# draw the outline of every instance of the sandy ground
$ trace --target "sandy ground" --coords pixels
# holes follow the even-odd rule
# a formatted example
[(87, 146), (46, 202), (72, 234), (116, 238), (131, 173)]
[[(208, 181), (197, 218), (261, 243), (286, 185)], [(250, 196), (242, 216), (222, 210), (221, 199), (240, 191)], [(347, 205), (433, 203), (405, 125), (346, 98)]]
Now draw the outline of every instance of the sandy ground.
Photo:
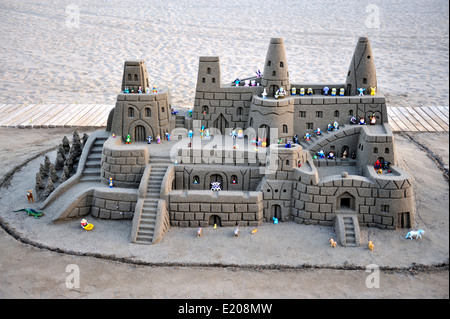
[[(18, 1), (0, 0), (0, 103), (90, 103), (113, 104), (120, 87), (124, 60), (146, 59), (151, 85), (170, 87), (174, 107), (192, 107), (193, 103), (199, 55), (220, 55), (223, 82), (254, 75), (254, 70), (262, 68), (270, 37), (284, 37), (292, 82), (315, 83), (338, 83), (344, 81), (358, 37), (367, 35), (371, 41), (378, 77), (378, 88), (385, 95), (390, 106), (449, 106), (449, 6), (447, 1), (414, 1), (389, 3), (382, 1), (337, 3), (323, 0), (311, 2), (271, 1), (137, 1), (131, 5), (123, 1)], [(257, 237), (241, 236), (236, 244), (225, 229), (204, 237), (208, 242), (195, 241), (190, 230), (172, 228), (160, 244), (150, 248), (128, 244), (128, 226), (126, 222), (114, 224), (115, 233), (107, 232), (112, 223), (96, 221), (98, 241), (82, 240), (77, 226), (66, 223), (51, 231), (45, 221), (18, 215), (11, 219), (10, 207), (23, 199), (32, 172), (42, 159), (39, 155), (59, 144), (64, 135), (71, 136), (73, 130), (41, 129), (32, 130), (0, 129), (0, 183), (17, 166), (36, 156), (26, 167), (16, 172), (0, 191), (0, 215), (8, 217), (6, 228), (32, 241), (29, 245), (16, 240), (0, 229), (0, 298), (342, 298), (449, 298), (448, 245), (449, 222), (448, 183), (448, 133), (396, 135), (396, 150), (400, 160), (416, 181), (416, 198), (419, 209), (416, 223), (428, 232), (423, 241), (403, 241), (403, 233), (363, 230), (364, 239), (376, 239), (377, 245), (373, 254), (362, 248), (332, 250), (321, 242), (331, 234), (332, 229), (284, 223), (277, 230), (271, 225), (263, 225)], [(370, 262), (382, 266), (379, 289), (367, 289), (365, 268)], [(81, 288), (66, 288), (66, 267), (71, 264), (80, 266)], [(100, 252), (117, 260), (156, 262), (152, 267), (76, 255), (87, 251)], [(75, 253), (70, 255), (36, 247), (40, 245), (50, 248), (61, 247)], [(108, 246), (101, 238), (113, 241)], [(257, 266), (272, 265), (271, 269)], [(187, 264), (174, 266), (171, 262)], [(219, 264), (226, 267), (210, 267)]]

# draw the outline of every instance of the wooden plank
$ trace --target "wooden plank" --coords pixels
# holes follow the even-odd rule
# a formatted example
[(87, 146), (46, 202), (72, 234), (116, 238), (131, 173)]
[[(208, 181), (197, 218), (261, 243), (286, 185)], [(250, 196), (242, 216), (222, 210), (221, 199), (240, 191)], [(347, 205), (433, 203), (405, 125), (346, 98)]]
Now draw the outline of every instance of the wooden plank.
[(49, 105), (44, 109), (43, 109), (42, 113), (37, 116), (32, 120), (31, 125), (34, 128), (40, 128), (46, 125), (50, 119), (54, 117), (58, 114), (64, 110), (65, 104), (51, 104), (53, 105)]
[(430, 132), (434, 132), (436, 131), (434, 127), (432, 126), (423, 118), (416, 112), (414, 108), (410, 107), (405, 107), (406, 111), (408, 111), (414, 119), (416, 119), (426, 130)]
[(34, 112), (32, 110), (35, 105), (36, 104), (27, 104), (29, 105), (24, 105), (23, 104), (21, 108), (16, 108), (15, 111), (5, 118), (1, 120), (0, 125), (3, 126), (12, 127), (16, 127), (22, 118), (29, 116), (29, 111)]
[(98, 121), (94, 123), (94, 126), (97, 127), (106, 127), (109, 114), (111, 110), (114, 106), (109, 105), (105, 104), (104, 106), (103, 104), (103, 111), (101, 116), (100, 116)]
[(397, 107), (397, 110), (401, 112), (418, 130), (422, 132), (426, 132), (428, 131), (417, 119), (412, 116), (411, 115), (405, 107)]
[(448, 107), (438, 106), (437, 105), (438, 110), (442, 113), (447, 117), (448, 120), (449, 118), (449, 109)]
[(3, 114), (2, 117), (9, 116), (13, 115), (14, 112), (19, 109), (25, 105), (27, 105), (27, 103), (22, 103), (24, 104), (7, 104), (3, 110), (2, 111)]
[(4, 108), (8, 107), (9, 104), (0, 104), (0, 115), (2, 113)]
[(86, 114), (96, 105), (94, 104), (91, 104), (87, 105), (75, 116), (68, 122), (64, 125), (67, 126), (71, 127), (73, 126), (77, 126), (77, 122), (79, 122), (82, 118), (86, 116)]
[(61, 128), (65, 127), (69, 127), (71, 126), (66, 126), (66, 122), (67, 123), (79, 112), (87, 105), (85, 104), (72, 104), (67, 108), (62, 117), (58, 118), (59, 119), (52, 124), (56, 126), (54, 127), (61, 127)]
[(97, 111), (92, 117), (89, 126), (94, 127), (96, 127), (96, 123), (100, 120), (103, 120), (104, 114), (104, 109), (102, 109), (102, 105), (99, 105), (98, 109), (97, 107)]
[(393, 132), (401, 132), (402, 130), (396, 123), (389, 115), (388, 113), (388, 123), (390, 127)]
[(392, 108), (387, 108), (388, 117), (392, 118), (393, 121), (391, 121), (396, 123), (396, 124), (400, 129), (400, 131), (410, 131), (410, 130), (397, 116), (391, 109)]
[(443, 131), (449, 131), (449, 125), (447, 120), (447, 124), (441, 117), (441, 116), (436, 114), (431, 108), (432, 107), (422, 107), (422, 110), (426, 113), (436, 122), (445, 130)]
[(395, 107), (391, 107), (389, 111), (397, 117), (398, 121), (397, 123), (401, 123), (400, 122), (405, 126), (404, 131), (409, 131), (416, 132), (420, 131)]
[(421, 107), (415, 107), (414, 110), (430, 125), (437, 131), (440, 132), (445, 131), (439, 124), (430, 117), (427, 113), (423, 111)]
[(55, 116), (47, 120), (45, 124), (41, 124), (41, 127), (46, 128), (54, 128), (62, 121), (70, 115), (71, 109), (76, 105), (74, 104), (63, 104), (63, 108)]
[(45, 107), (48, 107), (48, 105), (38, 104), (36, 104), (33, 109), (29, 112), (26, 112), (22, 117), (18, 118), (16, 118), (12, 124), (13, 126), (22, 128), (27, 127), (31, 127), (32, 118), (42, 113)]
[(91, 123), (94, 115), (98, 113), (98, 110), (100, 106), (99, 104), (93, 104), (89, 105), (91, 106), (90, 108), (85, 114), (82, 119), (81, 119), (73, 126), (77, 126), (84, 127), (90, 126)]

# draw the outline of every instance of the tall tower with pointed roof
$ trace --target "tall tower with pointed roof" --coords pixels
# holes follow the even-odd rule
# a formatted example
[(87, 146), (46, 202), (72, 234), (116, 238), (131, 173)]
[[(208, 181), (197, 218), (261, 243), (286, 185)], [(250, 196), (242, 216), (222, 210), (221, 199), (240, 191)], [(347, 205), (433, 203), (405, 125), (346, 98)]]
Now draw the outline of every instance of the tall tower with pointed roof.
[(358, 88), (366, 89), (365, 94), (369, 94), (370, 88), (372, 87), (377, 88), (377, 79), (375, 66), (372, 52), (369, 40), (367, 37), (360, 37), (357, 44), (348, 72), (346, 80), (346, 94), (352, 96), (359, 95)]
[(266, 57), (263, 75), (261, 85), (266, 88), (269, 97), (273, 97), (276, 91), (281, 87), (288, 92), (290, 91), (290, 87), (288, 65), (285, 50), (283, 38), (272, 38), (270, 42)]

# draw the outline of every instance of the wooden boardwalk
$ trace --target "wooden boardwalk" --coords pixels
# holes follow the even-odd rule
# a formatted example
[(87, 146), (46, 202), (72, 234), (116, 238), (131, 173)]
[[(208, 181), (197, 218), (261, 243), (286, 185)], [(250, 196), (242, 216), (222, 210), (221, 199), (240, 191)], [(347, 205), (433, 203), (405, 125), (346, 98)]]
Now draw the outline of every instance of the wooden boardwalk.
[[(109, 113), (115, 106), (110, 104), (56, 104), (52, 105), (42, 104), (0, 104), (0, 127), (31, 128), (62, 128), (81, 127), (100, 128), (105, 127)], [(387, 107), (389, 122), (392, 132), (449, 132), (449, 106), (429, 106), (427, 107)]]

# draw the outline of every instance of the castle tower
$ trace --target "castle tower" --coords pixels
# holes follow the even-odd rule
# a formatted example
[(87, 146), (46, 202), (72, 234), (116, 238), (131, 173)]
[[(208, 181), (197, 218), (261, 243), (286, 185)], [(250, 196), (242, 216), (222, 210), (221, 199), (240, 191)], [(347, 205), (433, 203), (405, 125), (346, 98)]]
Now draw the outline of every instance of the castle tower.
[(289, 76), (287, 60), (285, 52), (284, 41), (282, 38), (272, 38), (270, 42), (266, 57), (263, 75), (261, 85), (266, 88), (269, 97), (273, 97), (276, 91), (281, 87), (289, 93), (290, 89)]
[(371, 87), (377, 88), (377, 82), (376, 71), (370, 43), (367, 37), (360, 37), (357, 44), (348, 72), (346, 80), (346, 94), (352, 96), (359, 94), (357, 88), (365, 88), (364, 94), (369, 96)]
[(140, 86), (143, 92), (145, 92), (146, 87), (149, 87), (148, 75), (146, 66), (144, 60), (137, 61), (125, 61), (121, 91), (123, 92), (126, 86), (127, 87), (137, 93)]
[(221, 78), (220, 63), (219, 57), (215, 56), (203, 56), (205, 57), (200, 57), (199, 62), (197, 85), (196, 91), (210, 92), (211, 91), (219, 91), (221, 83)]

